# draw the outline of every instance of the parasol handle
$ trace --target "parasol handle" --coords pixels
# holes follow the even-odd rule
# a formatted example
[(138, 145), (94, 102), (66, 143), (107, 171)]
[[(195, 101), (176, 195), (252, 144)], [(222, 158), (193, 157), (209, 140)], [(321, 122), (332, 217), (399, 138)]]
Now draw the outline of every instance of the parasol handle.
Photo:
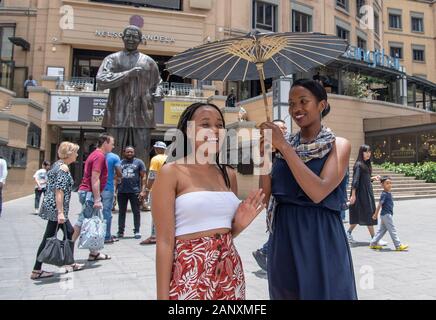
[(265, 85), (264, 80), (265, 82), (264, 76), (263, 63), (259, 63), (255, 65), (257, 69), (259, 74), (259, 77), (261, 85), (262, 92), (264, 103), (265, 110), (267, 122), (269, 122), (271, 121), (269, 113), (268, 103), (266, 93)]

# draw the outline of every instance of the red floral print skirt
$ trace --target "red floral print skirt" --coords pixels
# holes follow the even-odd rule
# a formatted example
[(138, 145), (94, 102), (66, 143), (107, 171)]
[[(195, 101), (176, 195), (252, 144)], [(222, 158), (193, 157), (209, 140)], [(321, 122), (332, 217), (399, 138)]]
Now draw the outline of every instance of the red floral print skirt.
[(190, 240), (176, 240), (175, 254), (170, 285), (170, 300), (245, 300), (245, 280), (241, 260), (234, 245), (231, 233), (221, 235), (218, 234), (212, 237), (206, 237)]

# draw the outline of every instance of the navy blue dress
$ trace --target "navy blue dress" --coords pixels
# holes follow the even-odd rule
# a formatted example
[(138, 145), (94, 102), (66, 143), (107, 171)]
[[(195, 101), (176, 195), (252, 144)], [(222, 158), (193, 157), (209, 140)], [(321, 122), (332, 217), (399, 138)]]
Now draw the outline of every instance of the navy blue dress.
[[(267, 258), (267, 266), (270, 298), (274, 300), (293, 299), (318, 300), (330, 299), (345, 300), (352, 300), (357, 299), (357, 295), (351, 254), (340, 214), (341, 207), (346, 199), (346, 183), (345, 178), (337, 188), (320, 203), (316, 204), (305, 194), (296, 181), (285, 160), (277, 158), (274, 162), (272, 170), (272, 194), (275, 198), (277, 203), (273, 224), (273, 232)], [(319, 177), (328, 155), (323, 158), (311, 160), (305, 164)]]

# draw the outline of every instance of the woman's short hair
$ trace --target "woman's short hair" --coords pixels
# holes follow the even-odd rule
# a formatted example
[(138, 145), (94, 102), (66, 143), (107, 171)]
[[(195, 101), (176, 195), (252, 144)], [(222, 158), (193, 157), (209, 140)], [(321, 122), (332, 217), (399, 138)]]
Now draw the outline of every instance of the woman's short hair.
[(61, 143), (58, 149), (58, 157), (61, 159), (65, 159), (67, 158), (72, 154), (78, 151), (80, 147), (77, 144), (66, 141), (65, 141)]

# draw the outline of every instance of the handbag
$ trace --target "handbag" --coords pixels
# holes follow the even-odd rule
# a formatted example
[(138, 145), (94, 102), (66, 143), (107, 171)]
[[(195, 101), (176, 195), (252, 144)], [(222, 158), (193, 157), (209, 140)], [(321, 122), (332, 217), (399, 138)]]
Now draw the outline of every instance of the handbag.
[(83, 211), (85, 218), (83, 221), (79, 238), (78, 248), (83, 249), (88, 249), (92, 251), (98, 251), (103, 249), (106, 232), (106, 222), (102, 218), (100, 209), (93, 208), (91, 201), (87, 201)]
[(74, 241), (67, 239), (66, 234), (67, 236), (66, 226), (64, 222), (63, 226), (64, 240), (58, 240), (57, 235), (59, 228), (59, 223), (56, 229), (56, 232), (54, 236), (46, 239), (46, 244), (44, 248), (37, 258), (38, 261), (42, 263), (54, 265), (60, 267), (66, 265), (70, 265), (74, 263), (74, 258), (73, 254), (74, 246)]

